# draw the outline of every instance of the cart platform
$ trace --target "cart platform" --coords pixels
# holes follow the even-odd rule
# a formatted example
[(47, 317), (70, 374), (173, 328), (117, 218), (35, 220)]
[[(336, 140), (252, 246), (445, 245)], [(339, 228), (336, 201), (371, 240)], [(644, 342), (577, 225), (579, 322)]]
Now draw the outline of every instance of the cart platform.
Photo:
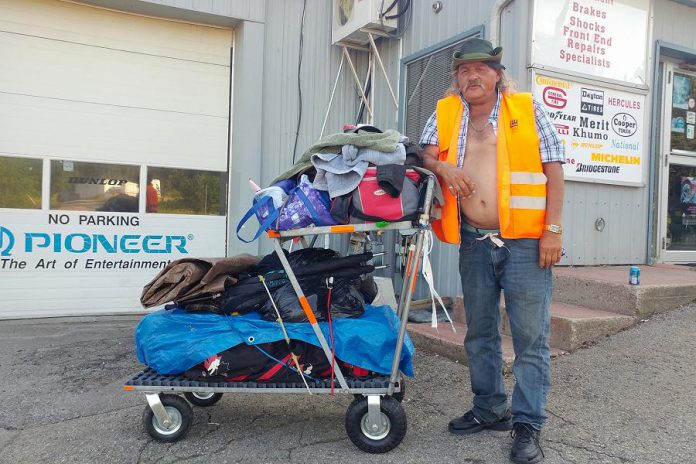
[[(268, 393), (307, 393), (308, 389), (303, 382), (283, 382), (279, 383), (247, 381), (241, 382), (211, 382), (195, 381), (180, 375), (161, 375), (152, 369), (148, 368), (134, 376), (125, 383), (124, 389), (129, 390), (148, 392), (198, 392), (202, 391), (218, 393), (249, 392), (259, 393), (261, 389)], [(362, 379), (355, 379), (349, 378), (345, 379), (349, 389), (346, 393), (357, 394), (385, 394), (389, 385), (389, 376), (378, 376)], [(309, 390), (313, 393), (329, 393), (331, 389), (331, 379), (323, 379), (315, 382), (308, 379)], [(401, 379), (399, 379), (393, 391), (397, 392), (401, 391)], [(338, 393), (344, 393), (339, 386), (335, 384), (334, 391)]]

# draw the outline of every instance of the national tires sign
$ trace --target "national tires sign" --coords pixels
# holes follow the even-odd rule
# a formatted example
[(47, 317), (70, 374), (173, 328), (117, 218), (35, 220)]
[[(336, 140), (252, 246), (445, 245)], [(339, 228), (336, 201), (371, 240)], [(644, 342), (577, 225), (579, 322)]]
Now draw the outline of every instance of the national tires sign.
[(566, 155), (564, 173), (567, 180), (628, 185), (638, 185), (643, 182), (644, 160), (643, 154), (647, 152), (642, 140), (645, 96), (577, 82), (535, 74), (533, 88), (534, 96), (544, 107), (565, 147)]

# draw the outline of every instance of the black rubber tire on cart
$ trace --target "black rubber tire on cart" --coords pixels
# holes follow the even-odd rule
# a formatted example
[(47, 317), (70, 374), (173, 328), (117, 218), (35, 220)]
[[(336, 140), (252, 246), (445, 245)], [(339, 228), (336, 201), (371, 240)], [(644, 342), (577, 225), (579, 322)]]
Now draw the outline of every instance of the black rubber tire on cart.
[(222, 397), (224, 393), (200, 392), (185, 392), (184, 395), (187, 400), (192, 404), (199, 407), (208, 407), (213, 405), (217, 403)]
[(400, 444), (406, 434), (407, 428), (406, 414), (400, 402), (392, 397), (381, 397), (380, 404), (382, 427), (376, 432), (369, 430), (367, 426), (368, 408), (368, 401), (366, 397), (354, 399), (346, 412), (345, 425), (348, 437), (360, 449), (366, 452), (375, 454), (388, 452)]
[(189, 403), (183, 398), (177, 395), (161, 394), (160, 399), (167, 412), (171, 417), (172, 423), (170, 427), (166, 427), (159, 423), (155, 417), (153, 412), (149, 405), (145, 408), (143, 415), (143, 421), (145, 428), (150, 436), (156, 440), (164, 442), (174, 442), (184, 437), (188, 431), (192, 422), (193, 412)]

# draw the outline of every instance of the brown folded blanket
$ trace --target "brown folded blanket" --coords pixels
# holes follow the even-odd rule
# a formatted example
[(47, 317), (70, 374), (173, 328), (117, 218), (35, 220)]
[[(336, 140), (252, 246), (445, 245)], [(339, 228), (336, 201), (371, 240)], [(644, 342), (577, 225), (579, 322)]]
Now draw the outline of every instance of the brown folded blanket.
[(183, 258), (170, 263), (150, 282), (144, 286), (140, 300), (143, 307), (147, 308), (175, 301), (186, 301), (207, 294), (213, 294), (223, 291), (226, 286), (236, 283), (239, 273), (252, 271), (261, 258), (247, 254), (242, 254), (236, 256), (224, 258)]

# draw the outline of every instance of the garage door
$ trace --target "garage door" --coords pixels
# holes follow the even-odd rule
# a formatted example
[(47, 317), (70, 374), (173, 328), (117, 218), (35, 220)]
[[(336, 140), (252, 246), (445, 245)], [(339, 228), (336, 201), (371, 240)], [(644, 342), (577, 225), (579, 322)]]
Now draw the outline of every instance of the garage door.
[(185, 165), (190, 163), (191, 154), (195, 152), (199, 168), (225, 170), (228, 125), (231, 31), (138, 16), (59, 1), (21, 0), (3, 0), (0, 6), (0, 153), (47, 155), (60, 158), (117, 160), (138, 163), (144, 159), (155, 159), (167, 165)]
[[(137, 301), (142, 287), (167, 261), (183, 256), (224, 256), (226, 222), (224, 203), (228, 148), (231, 30), (141, 16), (57, 0), (1, 0), (0, 7), (0, 162), (0, 193), (13, 191), (12, 202), (0, 200), (0, 294), (4, 295), (0, 317), (27, 317), (143, 311)], [(186, 198), (173, 198), (173, 183), (190, 181), (189, 190), (204, 184), (206, 196), (199, 206), (186, 204)], [(115, 192), (135, 203), (110, 209), (93, 205)], [(22, 172), (22, 186), (15, 179), (2, 178), (10, 172)], [(151, 194), (161, 199), (158, 210), (150, 205)]]

